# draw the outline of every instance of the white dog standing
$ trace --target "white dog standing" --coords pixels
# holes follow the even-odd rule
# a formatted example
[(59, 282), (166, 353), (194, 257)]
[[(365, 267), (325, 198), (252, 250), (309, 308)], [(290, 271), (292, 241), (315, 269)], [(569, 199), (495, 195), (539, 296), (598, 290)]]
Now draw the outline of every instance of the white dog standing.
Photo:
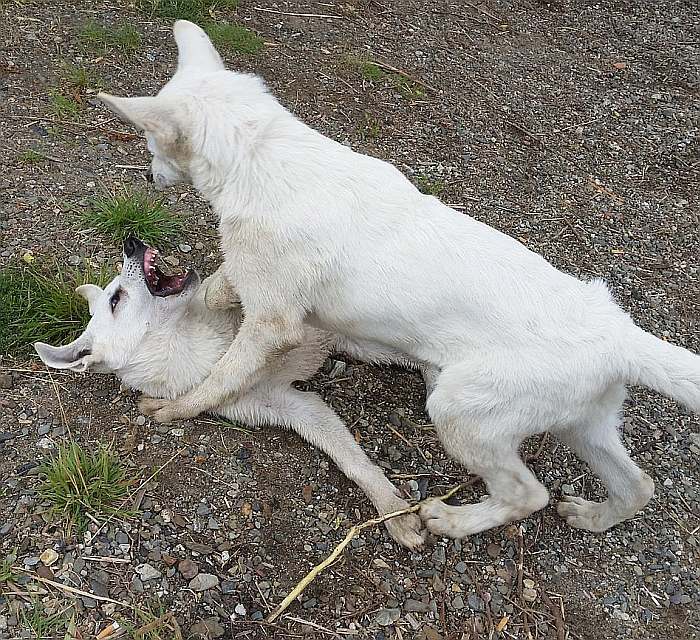
[[(125, 241), (123, 270), (104, 290), (92, 283), (76, 289), (88, 301), (91, 319), (81, 336), (70, 344), (58, 347), (36, 342), (35, 349), (45, 363), (54, 368), (115, 374), (129, 387), (151, 395), (175, 399), (202, 382), (232, 342), (242, 320), (241, 306), (233, 303), (235, 295), (218, 272), (201, 282), (196, 272), (190, 271), (179, 276), (166, 276), (157, 268), (155, 251), (134, 238)], [(341, 420), (316, 393), (299, 391), (291, 386), (294, 381), (307, 380), (317, 372), (335, 342), (331, 334), (306, 326), (302, 343), (278, 358), (249, 390), (212, 408), (210, 412), (253, 426), (265, 424), (287, 426), (330, 457), (345, 475), (361, 488), (381, 514), (403, 509), (408, 505), (382, 471), (369, 460)], [(425, 542), (420, 519), (415, 514), (387, 520), (387, 528), (394, 539), (408, 548), (417, 549)]]
[(616, 305), (602, 281), (583, 282), (560, 272), (517, 241), (420, 193), (396, 168), (386, 162), (357, 153), (309, 128), (281, 106), (257, 77), (227, 71), (205, 33), (194, 24), (179, 20), (173, 29), (179, 52), (177, 72), (156, 97), (119, 98), (102, 94), (105, 104), (146, 133), (155, 183), (161, 187), (189, 180), (218, 213), (227, 276), (239, 291), (246, 315), (235, 341), (203, 382), (180, 398), (153, 399), (148, 406), (157, 420), (168, 421), (194, 416), (243, 393), (259, 381), (270, 360), (303, 341), (305, 322), (347, 337), (359, 346), (430, 365), (441, 372), (426, 406), (447, 452), (485, 480), (490, 498), (479, 504), (451, 506), (435, 500), (422, 507), (421, 515), (432, 532), (458, 538), (526, 516), (548, 504), (548, 492), (519, 458), (518, 447), (525, 437), (550, 430), (571, 446), (605, 482), (609, 498), (601, 504), (571, 497), (559, 504), (559, 512), (571, 525), (599, 532), (635, 514), (653, 495), (653, 481), (631, 461), (617, 431), (626, 383), (648, 385), (700, 411), (700, 357), (645, 333)]

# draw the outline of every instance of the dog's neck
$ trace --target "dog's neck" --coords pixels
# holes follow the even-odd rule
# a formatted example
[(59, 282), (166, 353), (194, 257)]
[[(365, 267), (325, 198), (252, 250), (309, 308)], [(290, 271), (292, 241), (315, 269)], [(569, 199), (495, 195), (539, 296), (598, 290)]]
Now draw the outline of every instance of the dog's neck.
[[(307, 174), (322, 175), (326, 159), (318, 151), (323, 145), (321, 135), (306, 125), (276, 102), (272, 107), (255, 111), (255, 120), (240, 124), (233, 116), (209, 126), (200, 134), (207, 137), (201, 146), (208, 157), (192, 158), (190, 166), (190, 175), (193, 186), (212, 206), (219, 215), (260, 217), (281, 211), (293, 199), (300, 184), (314, 184)], [(347, 151), (341, 144), (336, 145)]]
[(240, 306), (236, 305), (229, 309), (211, 310), (206, 307), (202, 296), (196, 294), (177, 321), (164, 328), (155, 327), (148, 331), (127, 365), (116, 372), (123, 383), (132, 388), (155, 397), (175, 398), (185, 393), (203, 381), (220, 358), (228, 349), (240, 326), (242, 315)]

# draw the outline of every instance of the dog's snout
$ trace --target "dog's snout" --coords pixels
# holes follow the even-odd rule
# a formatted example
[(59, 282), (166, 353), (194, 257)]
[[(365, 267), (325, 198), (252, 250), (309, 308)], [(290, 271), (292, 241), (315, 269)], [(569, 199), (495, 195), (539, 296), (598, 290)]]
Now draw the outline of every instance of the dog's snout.
[(154, 181), (154, 176), (152, 170), (151, 171), (150, 167), (146, 173), (146, 178), (149, 183), (153, 183)]
[(141, 243), (138, 239), (133, 236), (130, 236), (124, 241), (123, 250), (124, 253), (127, 258), (131, 258), (135, 254)]
[(92, 354), (91, 349), (82, 349), (78, 354), (78, 359), (80, 359), (86, 356), (88, 356)]

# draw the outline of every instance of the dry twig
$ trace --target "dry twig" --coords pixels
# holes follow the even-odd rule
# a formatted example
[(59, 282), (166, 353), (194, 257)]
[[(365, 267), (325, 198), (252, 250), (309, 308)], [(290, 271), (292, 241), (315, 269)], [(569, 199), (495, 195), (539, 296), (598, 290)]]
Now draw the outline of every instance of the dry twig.
[[(406, 508), (376, 517), (354, 526), (350, 529), (343, 540), (338, 544), (330, 555), (322, 562), (314, 567), (290, 592), (275, 610), (266, 619), (268, 623), (274, 622), (309, 585), (315, 578), (338, 558), (354, 537), (365, 529), (387, 521), (400, 516), (418, 512), (424, 500)], [(468, 481), (460, 484), (438, 498), (443, 501), (448, 499), (461, 490), (475, 483), (479, 478), (473, 478)]]

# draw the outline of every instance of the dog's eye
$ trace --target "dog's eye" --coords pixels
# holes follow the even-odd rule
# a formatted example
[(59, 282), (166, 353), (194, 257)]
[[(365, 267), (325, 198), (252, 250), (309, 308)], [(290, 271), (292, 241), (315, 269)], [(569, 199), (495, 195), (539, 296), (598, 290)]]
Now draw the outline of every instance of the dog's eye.
[(119, 302), (121, 294), (121, 290), (117, 290), (112, 296), (110, 299), (110, 308), (113, 313), (116, 307)]

